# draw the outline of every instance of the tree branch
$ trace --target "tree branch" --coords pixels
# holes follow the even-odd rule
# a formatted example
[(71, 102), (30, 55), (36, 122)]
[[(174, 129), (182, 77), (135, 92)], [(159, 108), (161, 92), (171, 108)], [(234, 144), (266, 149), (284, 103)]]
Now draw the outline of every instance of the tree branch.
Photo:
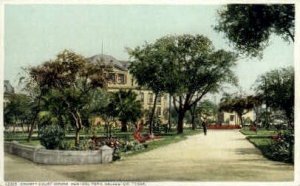
[(189, 107), (190, 107), (195, 104), (202, 99), (205, 94), (209, 92), (210, 88), (210, 86), (208, 85), (201, 94), (201, 95), (192, 102)]
[(294, 43), (294, 36), (290, 31), (290, 30), (285, 28), (284, 30), (287, 32), (288, 36), (290, 36), (290, 37)]

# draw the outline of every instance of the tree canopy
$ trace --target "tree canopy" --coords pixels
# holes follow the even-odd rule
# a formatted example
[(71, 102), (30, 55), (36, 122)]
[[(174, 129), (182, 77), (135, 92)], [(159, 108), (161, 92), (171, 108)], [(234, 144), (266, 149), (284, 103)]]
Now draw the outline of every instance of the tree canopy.
[[(173, 95), (173, 102), (175, 110), (178, 112), (178, 122), (177, 129), (178, 133), (183, 133), (183, 121), (186, 111), (203, 98), (203, 96), (210, 92), (217, 92), (223, 83), (236, 83), (236, 78), (230, 67), (235, 66), (236, 58), (236, 54), (222, 50), (215, 50), (211, 42), (208, 38), (201, 35), (186, 35), (172, 36), (166, 36), (157, 40), (152, 44), (147, 43), (141, 47), (137, 47), (131, 51), (135, 60), (132, 62), (132, 67), (134, 74), (139, 74), (136, 79), (142, 79), (147, 85), (151, 83), (155, 84), (155, 86), (159, 86), (159, 90), (163, 92), (167, 92)], [(149, 71), (146, 72), (142, 66), (148, 67)]]
[(260, 104), (260, 102), (257, 97), (251, 96), (244, 97), (242, 96), (235, 96), (225, 95), (221, 100), (219, 107), (220, 112), (221, 111), (232, 112), (236, 112), (241, 122), (241, 125), (243, 125), (243, 118), (242, 116), (247, 113), (256, 106)]
[(4, 117), (5, 125), (21, 123), (22, 127), (24, 122), (28, 124), (31, 118), (31, 109), (33, 106), (33, 100), (28, 96), (24, 94), (11, 93), (8, 97), (9, 102), (8, 103), (4, 108)]
[(258, 78), (256, 82), (255, 89), (257, 94), (262, 97), (263, 101), (269, 106), (275, 109), (279, 109), (279, 110), (283, 111), (288, 119), (290, 125), (293, 125), (294, 121), (294, 67), (286, 67), (288, 68), (283, 68), (270, 71), (262, 75)]
[(95, 90), (106, 87), (106, 75), (107, 67), (100, 62), (98, 63), (91, 63), (86, 60), (86, 58), (71, 51), (65, 50), (57, 55), (56, 59), (48, 61), (38, 66), (29, 68), (29, 74), (31, 79), (39, 88), (41, 93), (41, 97), (55, 92), (55, 96), (61, 100), (61, 105), (66, 111), (71, 119), (71, 123), (75, 128), (76, 133), (75, 144), (79, 145), (79, 132), (83, 126), (88, 124), (86, 121), (88, 117), (85, 111), (93, 101), (92, 99)]
[(142, 117), (142, 106), (141, 102), (137, 99), (137, 94), (131, 91), (119, 90), (121, 91), (115, 92), (113, 93), (111, 97), (111, 101), (108, 106), (112, 112), (114, 112), (115, 117), (117, 117), (121, 122), (122, 126), (121, 131), (123, 132), (127, 132), (127, 122), (135, 122), (140, 118)]
[(197, 106), (196, 111), (201, 120), (206, 121), (211, 117), (216, 116), (218, 111), (218, 106), (214, 103), (212, 101), (205, 99), (207, 100), (204, 100), (200, 102), (198, 108)]
[(217, 31), (225, 33), (225, 35), (228, 39), (234, 46), (238, 50), (242, 53), (252, 57), (261, 56), (263, 50), (269, 43), (270, 34), (274, 33), (282, 37), (287, 41), (294, 41), (295, 29), (295, 6), (291, 4), (229, 4), (222, 9), (218, 12), (219, 16), (218, 24), (214, 27)]

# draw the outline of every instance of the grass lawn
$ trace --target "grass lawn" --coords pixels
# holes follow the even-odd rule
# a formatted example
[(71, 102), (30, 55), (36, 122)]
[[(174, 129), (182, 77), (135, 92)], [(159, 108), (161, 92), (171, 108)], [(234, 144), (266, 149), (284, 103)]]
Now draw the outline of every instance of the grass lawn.
[(257, 132), (256, 132), (249, 130), (250, 129), (246, 127), (244, 128), (243, 128), (239, 131), (242, 133), (247, 136), (271, 136), (277, 134), (277, 131), (275, 130), (258, 129), (257, 128)]
[(33, 146), (40, 146), (41, 145), (39, 140), (32, 140), (29, 142), (26, 140), (19, 140), (17, 141), (21, 144)]
[[(277, 134), (277, 131), (275, 130), (268, 130), (262, 129), (257, 130), (257, 133), (253, 132), (246, 128), (242, 129), (239, 131), (248, 137), (245, 137), (257, 148), (258, 148), (267, 159), (278, 161), (285, 162), (287, 161), (277, 159), (273, 157), (272, 153), (270, 148), (273, 143), (272, 136)], [(290, 163), (289, 161), (288, 163)]]
[(143, 149), (144, 150), (135, 151), (131, 153), (121, 153), (121, 157), (123, 157), (135, 155), (141, 153), (150, 151), (154, 149), (168, 145), (174, 143), (187, 139), (187, 136), (194, 135), (198, 134), (202, 132), (202, 130), (196, 129), (197, 130), (185, 129), (183, 133), (184, 134), (176, 134), (176, 132), (171, 132), (164, 135), (161, 135), (159, 139), (154, 140), (146, 142), (148, 144), (147, 148)]
[[(177, 134), (176, 131), (171, 132), (164, 134), (159, 135), (158, 139), (146, 142), (147, 144), (147, 148), (138, 151), (134, 151), (130, 153), (121, 153), (122, 158), (123, 157), (130, 156), (141, 153), (145, 152), (174, 143), (187, 139), (187, 136), (192, 135), (198, 134), (203, 131), (199, 129), (196, 130), (186, 129), (185, 129), (183, 134)], [(37, 138), (33, 138), (29, 143), (27, 140), (27, 133), (5, 133), (4, 138), (5, 136), (5, 141), (10, 141), (14, 140), (20, 142), (18, 143), (33, 146), (37, 146), (41, 145), (40, 142)], [(134, 140), (133, 137), (132, 132), (120, 133), (122, 132), (117, 132), (113, 133), (114, 138), (115, 137), (128, 140)], [(73, 137), (69, 136), (68, 135), (67, 140), (73, 141)], [(84, 137), (80, 137), (82, 138), (86, 138), (86, 136)]]
[(265, 157), (269, 158), (268, 155), (269, 149), (270, 144), (271, 146), (272, 140), (273, 139), (266, 137), (252, 137), (248, 136), (247, 139), (259, 149)]

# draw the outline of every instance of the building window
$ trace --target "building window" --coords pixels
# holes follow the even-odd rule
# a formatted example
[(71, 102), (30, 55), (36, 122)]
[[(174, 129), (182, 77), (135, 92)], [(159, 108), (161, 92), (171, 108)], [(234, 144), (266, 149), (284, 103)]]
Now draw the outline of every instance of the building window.
[(115, 83), (116, 81), (115, 77), (115, 73), (109, 73), (108, 78), (109, 82)]
[(148, 104), (152, 104), (153, 102), (153, 93), (149, 93), (148, 96)]
[(142, 103), (144, 102), (144, 93), (142, 91), (140, 94), (140, 98)]
[(125, 84), (125, 75), (123, 74), (118, 74), (118, 83), (121, 84)]
[(230, 121), (234, 121), (235, 117), (235, 115), (230, 115)]
[(160, 116), (161, 114), (161, 107), (157, 107), (156, 113), (158, 113), (156, 114)]

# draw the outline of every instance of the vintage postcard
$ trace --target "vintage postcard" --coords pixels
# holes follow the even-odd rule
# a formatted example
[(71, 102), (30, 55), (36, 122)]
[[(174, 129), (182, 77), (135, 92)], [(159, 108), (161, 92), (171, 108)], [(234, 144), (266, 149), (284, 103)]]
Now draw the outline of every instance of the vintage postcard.
[(299, 185), (299, 171), (296, 166), (299, 159), (299, 129), (298, 106), (299, 84), (297, 80), (299, 73), (299, 20), (299, 3), (295, 1), (245, 1), (241, 3), (234, 1), (163, 1), (159, 2), (141, 1), (27, 1), (2, 1), (1, 6), (1, 89), (1, 143), (0, 184), (9, 185), (124, 185), (266, 185)]

